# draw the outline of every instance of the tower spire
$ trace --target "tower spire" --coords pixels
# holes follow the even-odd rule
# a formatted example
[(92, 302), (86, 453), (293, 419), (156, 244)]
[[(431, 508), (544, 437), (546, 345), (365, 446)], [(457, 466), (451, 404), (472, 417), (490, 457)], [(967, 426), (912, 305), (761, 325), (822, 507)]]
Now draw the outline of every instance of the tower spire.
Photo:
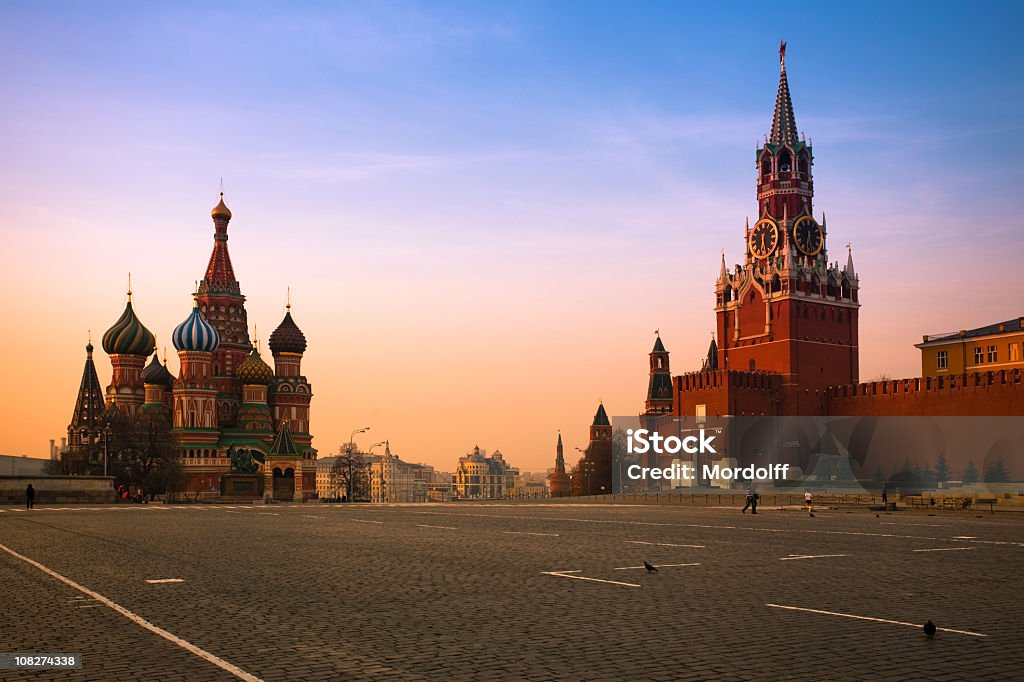
[(799, 140), (785, 66), (786, 41), (782, 41), (780, 47), (780, 75), (771, 132), (769, 142), (775, 145), (793, 144)]

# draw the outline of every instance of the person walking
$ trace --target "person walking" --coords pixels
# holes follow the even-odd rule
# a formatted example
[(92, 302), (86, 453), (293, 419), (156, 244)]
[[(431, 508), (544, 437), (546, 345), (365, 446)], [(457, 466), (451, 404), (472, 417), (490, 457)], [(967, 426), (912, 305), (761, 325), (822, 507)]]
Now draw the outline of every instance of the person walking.
[(881, 489), (881, 496), (883, 505), (887, 503), (887, 483), (883, 483)]
[(811, 512), (813, 509), (813, 498), (812, 494), (810, 490), (806, 490), (804, 494), (805, 507), (808, 512)]
[(34, 506), (35, 491), (33, 486), (30, 482), (26, 489), (26, 509), (32, 509)]
[(753, 514), (757, 514), (756, 510), (759, 496), (752, 484), (748, 486), (746, 493), (746, 503), (741, 512), (745, 513), (748, 508), (751, 508)]

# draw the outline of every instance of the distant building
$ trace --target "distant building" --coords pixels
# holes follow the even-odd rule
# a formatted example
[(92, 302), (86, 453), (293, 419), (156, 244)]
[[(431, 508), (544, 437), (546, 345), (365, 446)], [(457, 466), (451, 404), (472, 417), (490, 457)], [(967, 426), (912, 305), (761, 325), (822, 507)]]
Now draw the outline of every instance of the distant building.
[(571, 479), (566, 471), (561, 433), (559, 433), (556, 448), (556, 452), (555, 467), (549, 475), (547, 483), (548, 492), (551, 497), (560, 497), (568, 496), (572, 495)]
[(601, 401), (590, 429), (590, 442), (583, 457), (579, 461), (573, 472), (572, 489), (574, 495), (593, 495), (608, 494), (612, 492), (612, 428), (606, 411)]
[(460, 458), (458, 466), (453, 476), (454, 494), (457, 499), (503, 499), (512, 495), (514, 491), (515, 479), (519, 472), (505, 461), (501, 452), (497, 451), (489, 458), (476, 446), (472, 452)]
[(0, 455), (0, 475), (29, 476), (43, 475), (45, 471), (45, 466), (48, 460), (37, 458), (32, 458), (25, 456)]
[(1024, 316), (1003, 322), (992, 324), (974, 329), (935, 335), (925, 335), (922, 342), (915, 346), (921, 350), (922, 377), (937, 377), (987, 371), (1024, 369)]
[(333, 456), (318, 459), (316, 463), (316, 491), (318, 499), (336, 499), (345, 494), (332, 480), (331, 469), (337, 461), (339, 457)]
[(389, 442), (385, 441), (385, 455), (371, 458), (370, 465), (371, 502), (394, 503), (425, 502), (427, 498), (427, 486), (423, 474), (424, 466), (405, 462), (391, 452)]

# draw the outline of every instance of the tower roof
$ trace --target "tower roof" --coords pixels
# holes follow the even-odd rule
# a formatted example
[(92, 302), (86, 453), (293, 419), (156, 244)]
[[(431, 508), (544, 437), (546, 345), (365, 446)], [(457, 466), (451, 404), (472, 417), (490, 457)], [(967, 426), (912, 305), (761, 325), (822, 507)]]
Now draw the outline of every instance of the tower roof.
[(610, 422), (602, 401), (594, 417), (593, 426), (610, 426)]
[(712, 337), (707, 354), (706, 358), (704, 361), (702, 369), (705, 370), (718, 370), (718, 349), (716, 341), (714, 337)]
[(258, 385), (268, 385), (274, 380), (274, 372), (262, 359), (256, 346), (254, 346), (249, 356), (239, 364), (236, 370), (236, 375), (243, 384)]
[(104, 334), (102, 341), (102, 347), (108, 355), (118, 354), (147, 356), (155, 347), (155, 337), (140, 321), (133, 310), (130, 287), (126, 306), (121, 316)]
[(165, 386), (170, 386), (173, 382), (173, 376), (160, 361), (157, 353), (154, 351), (152, 359), (142, 372), (141, 377), (144, 384)]
[(271, 335), (269, 341), (269, 346), (273, 354), (284, 353), (290, 353), (303, 354), (307, 346), (305, 337), (292, 318), (289, 305), (283, 320)]
[(660, 334), (657, 333), (656, 340), (652, 352), (667, 352), (665, 347), (660, 337)]
[(98, 379), (92, 355), (93, 346), (90, 342), (86, 347), (87, 354), (80, 386), (70, 427), (76, 431), (82, 428), (96, 428), (103, 423), (105, 411), (105, 402), (102, 388)]
[(206, 293), (210, 292), (240, 294), (240, 286), (236, 279), (227, 246), (228, 235), (227, 228), (232, 214), (225, 204), (222, 192), (219, 202), (211, 212), (215, 226), (215, 239), (214, 246), (205, 275), (200, 285), (200, 293)]
[(275, 456), (298, 457), (300, 453), (295, 445), (289, 425), (288, 420), (286, 419), (282, 421), (269, 454)]
[(216, 329), (202, 317), (198, 305), (198, 300), (196, 300), (191, 313), (188, 318), (177, 326), (172, 333), (172, 342), (177, 351), (193, 351), (214, 352), (220, 344), (220, 338)]
[(770, 137), (769, 142), (774, 145), (781, 145), (785, 144), (792, 145), (799, 141), (794, 112), (787, 77), (785, 64), (786, 42), (782, 41), (779, 52), (780, 58), (780, 76)]

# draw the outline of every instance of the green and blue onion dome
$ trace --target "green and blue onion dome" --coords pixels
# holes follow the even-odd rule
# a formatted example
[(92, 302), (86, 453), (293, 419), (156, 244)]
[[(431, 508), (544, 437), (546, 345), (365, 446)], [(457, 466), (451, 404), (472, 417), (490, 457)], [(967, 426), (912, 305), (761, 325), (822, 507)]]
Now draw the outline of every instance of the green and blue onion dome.
[(218, 348), (220, 341), (218, 331), (203, 318), (196, 300), (192, 312), (187, 319), (176, 327), (172, 333), (172, 343), (177, 351), (190, 351), (213, 352)]
[(104, 334), (102, 340), (102, 346), (107, 355), (126, 355), (147, 356), (155, 347), (155, 337), (139, 320), (133, 309), (131, 298), (131, 292), (129, 291), (127, 304), (121, 316)]
[(152, 359), (142, 372), (141, 377), (143, 384), (158, 385), (167, 387), (173, 384), (173, 377), (164, 364), (162, 364), (156, 352), (154, 352)]
[(236, 376), (243, 384), (256, 385), (268, 385), (274, 380), (274, 371), (262, 359), (259, 353), (257, 346), (254, 346), (249, 356), (239, 364), (236, 370)]
[(292, 318), (289, 305), (285, 317), (279, 325), (271, 335), (269, 341), (269, 346), (273, 354), (286, 353), (303, 354), (307, 346), (305, 337)]

